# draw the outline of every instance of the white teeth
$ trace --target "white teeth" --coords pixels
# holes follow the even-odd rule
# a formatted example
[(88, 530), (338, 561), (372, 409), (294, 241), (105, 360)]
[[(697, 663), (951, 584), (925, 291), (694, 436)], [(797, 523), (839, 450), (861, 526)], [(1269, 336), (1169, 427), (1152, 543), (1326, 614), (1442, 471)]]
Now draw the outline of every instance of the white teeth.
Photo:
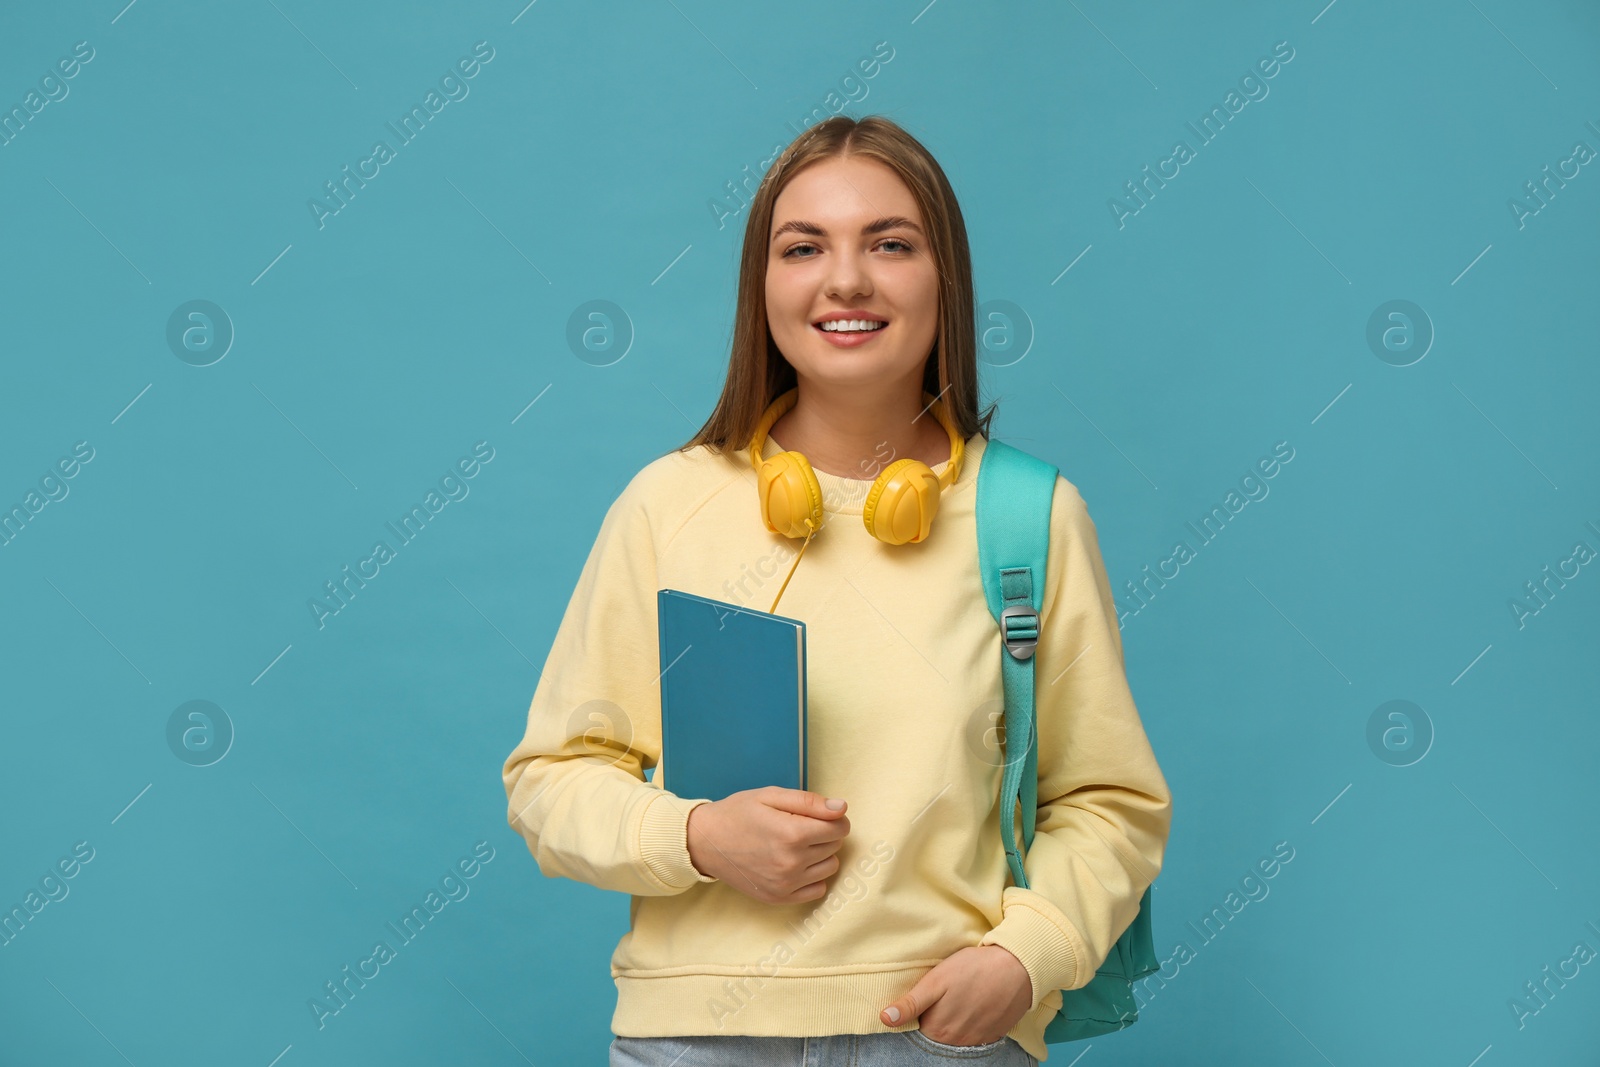
[(869, 320), (831, 320), (820, 324), (820, 328), (828, 332), (870, 332), (885, 327), (886, 323)]

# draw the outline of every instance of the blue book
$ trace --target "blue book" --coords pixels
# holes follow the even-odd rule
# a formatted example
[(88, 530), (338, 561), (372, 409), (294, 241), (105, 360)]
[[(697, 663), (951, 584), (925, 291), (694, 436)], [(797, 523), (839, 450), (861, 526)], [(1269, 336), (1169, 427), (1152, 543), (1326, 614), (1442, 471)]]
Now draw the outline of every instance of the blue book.
[(804, 622), (680, 591), (658, 590), (662, 753), (656, 773), (664, 788), (683, 798), (721, 800), (736, 792), (772, 785), (796, 789), (807, 789), (805, 629)]

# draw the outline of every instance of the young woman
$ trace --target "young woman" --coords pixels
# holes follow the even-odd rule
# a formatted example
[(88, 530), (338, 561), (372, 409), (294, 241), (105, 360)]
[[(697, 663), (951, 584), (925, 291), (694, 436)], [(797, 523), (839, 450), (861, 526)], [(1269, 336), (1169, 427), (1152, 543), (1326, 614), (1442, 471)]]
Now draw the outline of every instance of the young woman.
[[(1037, 651), (1038, 831), (1026, 858), (1029, 889), (1011, 885), (1000, 832), (1002, 645), (978, 573), (974, 488), (993, 411), (979, 415), (973, 292), (965, 227), (947, 177), (924, 147), (889, 119), (833, 117), (811, 128), (780, 155), (748, 208), (732, 359), (718, 406), (693, 440), (640, 469), (609, 509), (564, 615), (532, 701), (526, 735), (503, 765), (511, 826), (524, 836), (543, 873), (631, 894), (631, 927), (614, 950), (613, 1066), (935, 1064), (953, 1058), (1022, 1065), (1047, 1059), (1043, 1032), (1069, 990), (1089, 983), (1160, 870), (1171, 821), (1171, 798), (1127, 686), (1115, 605), (1086, 506), (1071, 481), (1057, 478)], [(679, 797), (662, 788), (656, 590), (680, 589), (806, 622), (809, 779), (803, 791), (771, 786), (718, 799)]]

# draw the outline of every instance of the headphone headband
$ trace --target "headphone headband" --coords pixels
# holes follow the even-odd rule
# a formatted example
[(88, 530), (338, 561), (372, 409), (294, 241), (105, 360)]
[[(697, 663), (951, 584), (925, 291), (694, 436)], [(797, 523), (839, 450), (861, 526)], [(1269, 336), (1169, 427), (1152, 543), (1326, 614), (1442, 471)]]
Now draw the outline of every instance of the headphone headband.
[[(878, 540), (897, 545), (926, 539), (939, 508), (939, 495), (960, 477), (965, 445), (958, 428), (939, 398), (924, 391), (923, 395), (950, 439), (950, 455), (943, 474), (934, 474), (930, 466), (910, 456), (891, 460), (875, 477), (862, 504), (862, 521), (869, 533)], [(767, 460), (761, 454), (774, 423), (798, 401), (798, 385), (777, 398), (761, 416), (749, 448), (749, 459), (755, 471), (763, 521), (771, 532), (810, 540), (825, 520), (823, 489), (809, 461), (799, 450), (785, 450)]]
[[(941, 400), (924, 390), (922, 395), (936, 419), (946, 431), (950, 442), (950, 456), (944, 472), (938, 476), (941, 488), (949, 488), (959, 477), (964, 457), (964, 442), (957, 427)], [(762, 452), (769, 433), (775, 422), (795, 406), (798, 400), (798, 385), (778, 397), (768, 408), (757, 425), (748, 452), (752, 468), (759, 471), (762, 461)]]

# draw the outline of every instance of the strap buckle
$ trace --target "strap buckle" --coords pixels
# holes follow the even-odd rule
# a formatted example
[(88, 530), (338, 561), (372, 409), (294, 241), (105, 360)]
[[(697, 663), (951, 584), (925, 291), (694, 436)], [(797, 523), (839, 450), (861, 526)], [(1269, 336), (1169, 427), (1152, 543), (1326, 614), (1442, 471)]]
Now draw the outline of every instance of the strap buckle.
[(1039, 614), (1030, 604), (1015, 604), (1004, 607), (1000, 618), (1006, 650), (1016, 660), (1026, 660), (1034, 656), (1039, 632)]

